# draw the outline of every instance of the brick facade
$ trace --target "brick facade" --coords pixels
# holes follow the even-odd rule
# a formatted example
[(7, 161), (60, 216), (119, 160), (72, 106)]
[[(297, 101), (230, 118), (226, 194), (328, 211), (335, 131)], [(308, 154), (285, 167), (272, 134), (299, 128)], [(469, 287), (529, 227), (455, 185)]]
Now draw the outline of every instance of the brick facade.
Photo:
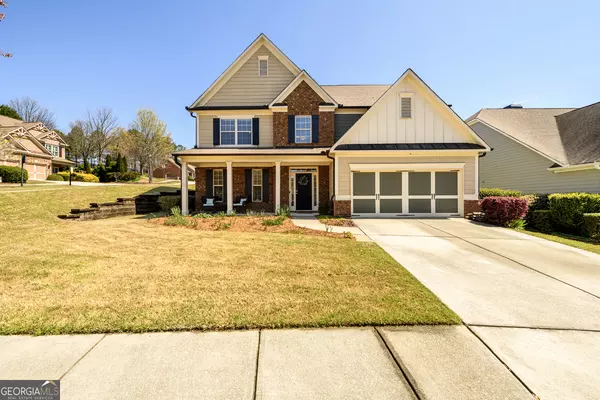
[(352, 215), (351, 214), (351, 201), (349, 200), (334, 200), (333, 203), (333, 212), (334, 216), (344, 217)]
[(480, 212), (481, 210), (479, 200), (464, 200), (464, 216), (466, 217), (470, 214), (474, 212)]
[[(283, 103), (288, 106), (288, 112), (275, 112), (273, 115), (273, 142), (275, 147), (297, 147), (332, 146), (334, 143), (334, 112), (319, 112), (319, 105), (324, 102), (321, 98), (307, 83), (303, 81), (290, 93)], [(319, 139), (318, 143), (305, 143), (301, 144), (293, 143), (288, 143), (288, 115), (319, 115)]]
[(318, 181), (319, 201), (319, 206), (326, 204), (329, 204), (330, 200), (329, 185), (329, 166), (318, 166), (318, 175), (319, 183)]

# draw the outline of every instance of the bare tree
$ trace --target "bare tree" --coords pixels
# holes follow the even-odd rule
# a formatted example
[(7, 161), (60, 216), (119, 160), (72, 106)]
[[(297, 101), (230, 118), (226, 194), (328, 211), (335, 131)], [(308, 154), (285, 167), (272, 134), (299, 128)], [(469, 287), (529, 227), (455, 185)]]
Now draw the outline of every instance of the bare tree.
[(18, 115), (22, 118), (24, 122), (41, 122), (50, 129), (56, 129), (55, 116), (49, 109), (43, 107), (35, 100), (28, 97), (23, 97), (23, 98), (11, 100), (8, 105), (16, 111)]
[(141, 158), (147, 164), (149, 173), (149, 182), (152, 183), (152, 173), (155, 166), (165, 161), (169, 156), (173, 149), (173, 142), (169, 133), (166, 132), (167, 129), (166, 124), (157, 117), (154, 112), (148, 109), (140, 109), (137, 113), (137, 118), (132, 124), (131, 129), (140, 133), (137, 141), (140, 150)]
[[(12, 53), (4, 53), (1, 49), (0, 51), (0, 57), (12, 57)], [(0, 0), (0, 7), (7, 7), (7, 2), (4, 0)], [(4, 19), (5, 15), (4, 13), (0, 13), (0, 21), (2, 21)]]
[(101, 108), (92, 112), (88, 111), (87, 117), (85, 122), (87, 130), (91, 131), (92, 142), (98, 158), (98, 163), (100, 163), (104, 152), (112, 143), (117, 138), (118, 120), (110, 108)]
[(88, 164), (90, 158), (94, 152), (94, 144), (92, 138), (92, 132), (85, 121), (77, 120), (70, 124), (71, 131), (67, 136), (67, 140), (70, 146), (71, 155), (74, 157), (76, 162), (79, 156), (83, 160), (84, 164)]

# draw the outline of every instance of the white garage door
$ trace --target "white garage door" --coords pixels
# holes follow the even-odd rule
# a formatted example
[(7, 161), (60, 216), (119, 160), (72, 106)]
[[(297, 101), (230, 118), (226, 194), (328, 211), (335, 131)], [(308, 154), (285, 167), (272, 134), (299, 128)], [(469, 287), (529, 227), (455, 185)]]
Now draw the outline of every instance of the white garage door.
[(448, 216), (459, 215), (459, 171), (368, 171), (364, 172), (356, 171), (352, 173), (352, 213), (356, 215), (422, 216)]

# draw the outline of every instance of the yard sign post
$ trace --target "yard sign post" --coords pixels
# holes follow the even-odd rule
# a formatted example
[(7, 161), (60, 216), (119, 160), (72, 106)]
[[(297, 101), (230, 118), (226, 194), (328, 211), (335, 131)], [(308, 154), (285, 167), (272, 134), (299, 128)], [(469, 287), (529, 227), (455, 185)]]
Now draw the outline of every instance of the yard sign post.
[(70, 167), (69, 172), (70, 170), (69, 179), (69, 186), (71, 186), (72, 178), (73, 167)]
[(21, 186), (25, 185), (24, 184), (23, 173), (24, 175), (24, 164), (26, 161), (26, 156), (24, 153), (21, 158)]

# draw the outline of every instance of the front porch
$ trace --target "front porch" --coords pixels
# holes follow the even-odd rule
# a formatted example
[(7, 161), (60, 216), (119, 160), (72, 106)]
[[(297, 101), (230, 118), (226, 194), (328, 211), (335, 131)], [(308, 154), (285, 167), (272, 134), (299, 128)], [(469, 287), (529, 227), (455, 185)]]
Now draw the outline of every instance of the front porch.
[(273, 213), (286, 206), (292, 211), (317, 212), (322, 205), (329, 205), (331, 196), (333, 192), (332, 161), (324, 156), (287, 158), (283, 157), (274, 161), (272, 157), (252, 157), (253, 159), (235, 157), (227, 159), (214, 160), (214, 156), (198, 159), (194, 157), (178, 156), (184, 171), (190, 164), (196, 171), (195, 188), (195, 204), (189, 204), (188, 180), (181, 180), (182, 212), (186, 216), (192, 211), (224, 211), (229, 214), (250, 211)]

